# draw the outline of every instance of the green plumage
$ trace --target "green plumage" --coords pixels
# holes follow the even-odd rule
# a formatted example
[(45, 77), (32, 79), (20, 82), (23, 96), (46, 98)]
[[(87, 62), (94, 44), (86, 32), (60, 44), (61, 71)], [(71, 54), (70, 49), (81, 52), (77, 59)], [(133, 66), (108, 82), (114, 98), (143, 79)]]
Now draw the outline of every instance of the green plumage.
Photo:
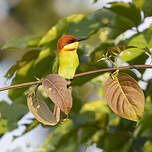
[(57, 56), (55, 60), (55, 62), (53, 68), (53, 72), (56, 73), (57, 73), (66, 79), (73, 79), (74, 76), (77, 68), (79, 64), (79, 59), (77, 53), (77, 51), (75, 50), (71, 51), (61, 51)]
[(66, 79), (73, 79), (74, 76), (77, 68), (79, 64), (79, 59), (77, 53), (77, 51), (75, 50), (71, 51), (61, 51), (59, 55), (59, 67), (58, 74), (62, 76)]

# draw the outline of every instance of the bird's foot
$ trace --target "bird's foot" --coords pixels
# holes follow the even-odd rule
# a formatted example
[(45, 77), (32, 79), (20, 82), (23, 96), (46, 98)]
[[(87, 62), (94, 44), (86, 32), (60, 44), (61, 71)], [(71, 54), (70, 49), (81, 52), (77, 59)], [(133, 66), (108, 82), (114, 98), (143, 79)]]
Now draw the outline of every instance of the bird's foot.
[(74, 79), (66, 79), (67, 81), (67, 88), (70, 88), (71, 86), (71, 81)]

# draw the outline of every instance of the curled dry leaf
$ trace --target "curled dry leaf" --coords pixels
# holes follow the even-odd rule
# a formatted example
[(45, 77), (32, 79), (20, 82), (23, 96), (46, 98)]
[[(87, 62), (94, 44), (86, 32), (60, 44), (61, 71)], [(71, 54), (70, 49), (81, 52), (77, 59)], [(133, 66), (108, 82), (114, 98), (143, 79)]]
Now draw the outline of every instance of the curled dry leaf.
[(67, 115), (69, 114), (67, 113), (69, 113), (72, 106), (72, 100), (71, 89), (67, 88), (68, 83), (69, 82), (64, 79), (64, 78), (59, 75), (55, 74), (50, 74), (48, 75), (44, 78), (40, 81), (42, 81), (42, 85), (46, 91), (48, 95), (54, 104), (58, 107)]
[(138, 84), (137, 81), (127, 74), (123, 73), (119, 73), (117, 77), (113, 79), (114, 78), (109, 78), (106, 82), (104, 88), (104, 94), (105, 98), (108, 103), (108, 104), (113, 111), (121, 117), (131, 120), (136, 121), (138, 121), (141, 116), (143, 115), (144, 111), (144, 105), (145, 101), (144, 94), (142, 90)]
[(36, 92), (34, 91), (32, 91), (28, 94), (27, 99), (27, 104), (30, 111), (35, 117), (36, 119), (45, 125), (52, 125), (52, 126), (57, 124), (58, 122), (53, 114), (46, 103), (37, 95), (36, 96)]

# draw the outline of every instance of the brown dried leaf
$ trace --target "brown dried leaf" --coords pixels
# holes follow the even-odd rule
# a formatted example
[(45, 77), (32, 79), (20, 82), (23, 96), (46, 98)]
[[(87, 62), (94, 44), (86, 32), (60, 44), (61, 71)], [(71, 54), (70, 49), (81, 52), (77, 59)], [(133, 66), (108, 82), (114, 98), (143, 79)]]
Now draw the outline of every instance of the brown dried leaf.
[(57, 124), (59, 122), (57, 121), (56, 121), (55, 117), (45, 102), (45, 100), (44, 102), (41, 98), (37, 96), (35, 91), (33, 91), (29, 93), (27, 97), (27, 104), (30, 111), (35, 117), (36, 119), (45, 125), (50, 125), (52, 126)]
[(104, 94), (105, 98), (108, 103), (108, 104), (113, 111), (121, 117), (131, 120), (136, 121), (138, 121), (141, 116), (143, 115), (144, 111), (144, 105), (145, 101), (144, 94), (142, 90), (138, 84), (137, 81), (127, 74), (123, 73), (119, 73), (116, 79), (109, 78), (106, 82), (104, 88)]
[(68, 114), (69, 113), (72, 106), (72, 100), (71, 89), (67, 88), (68, 83), (69, 82), (64, 79), (64, 78), (59, 75), (55, 74), (50, 74), (48, 75), (44, 78), (40, 81), (42, 81), (42, 85), (46, 91), (48, 95), (55, 105), (61, 109), (67, 116)]

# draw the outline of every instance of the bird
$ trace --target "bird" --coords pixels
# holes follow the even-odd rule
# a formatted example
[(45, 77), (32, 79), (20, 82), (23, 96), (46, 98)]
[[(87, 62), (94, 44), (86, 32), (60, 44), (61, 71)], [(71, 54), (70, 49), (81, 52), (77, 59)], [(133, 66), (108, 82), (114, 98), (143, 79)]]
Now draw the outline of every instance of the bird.
[[(86, 40), (86, 38), (79, 38), (79, 39), (72, 35), (64, 35), (59, 38), (57, 45), (56, 57), (54, 62), (53, 67), (52, 69), (53, 73), (57, 73), (58, 74), (67, 80), (70, 81), (73, 79), (77, 68), (79, 64), (79, 58), (77, 52), (77, 51), (79, 44), (80, 41)], [(56, 118), (57, 122), (61, 121), (60, 120), (60, 116), (61, 114), (60, 112), (60, 108), (55, 105), (53, 114)]]
[(79, 64), (79, 58), (77, 52), (78, 46), (80, 41), (86, 40), (86, 38), (81, 38), (77, 39), (75, 36), (71, 35), (64, 35), (58, 40), (57, 47), (56, 56), (53, 68), (54, 73), (56, 73), (68, 80), (72, 80), (75, 74), (77, 68)]

